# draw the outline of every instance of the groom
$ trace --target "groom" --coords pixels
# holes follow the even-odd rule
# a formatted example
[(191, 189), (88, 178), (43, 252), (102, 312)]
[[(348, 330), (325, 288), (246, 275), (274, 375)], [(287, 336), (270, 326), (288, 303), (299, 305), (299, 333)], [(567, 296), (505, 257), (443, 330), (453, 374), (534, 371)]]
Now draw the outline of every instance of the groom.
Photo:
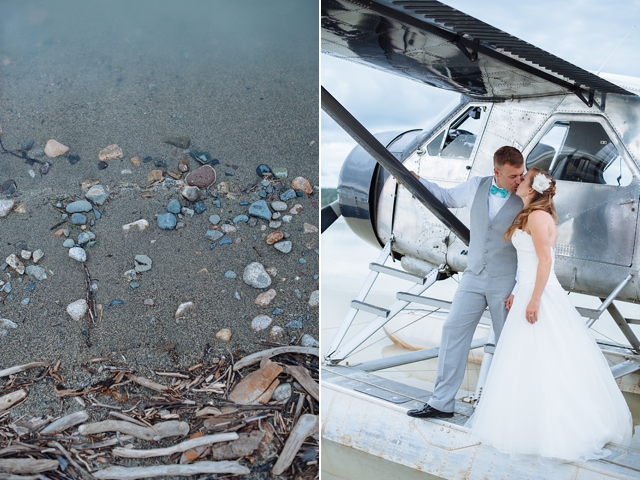
[(471, 343), (476, 327), (488, 304), (497, 342), (507, 314), (504, 302), (514, 289), (516, 269), (516, 251), (510, 240), (505, 242), (502, 236), (524, 205), (515, 192), (523, 177), (524, 165), (522, 154), (514, 147), (504, 146), (494, 153), (494, 175), (487, 177), (474, 177), (455, 187), (446, 189), (419, 177), (416, 173), (411, 172), (448, 208), (470, 207), (470, 240), (467, 265), (456, 292), (448, 315), (443, 327), (438, 363), (436, 381), (433, 395), (422, 408), (410, 410), (406, 413), (411, 417), (426, 418), (452, 417), (454, 413), (455, 396), (463, 380)]

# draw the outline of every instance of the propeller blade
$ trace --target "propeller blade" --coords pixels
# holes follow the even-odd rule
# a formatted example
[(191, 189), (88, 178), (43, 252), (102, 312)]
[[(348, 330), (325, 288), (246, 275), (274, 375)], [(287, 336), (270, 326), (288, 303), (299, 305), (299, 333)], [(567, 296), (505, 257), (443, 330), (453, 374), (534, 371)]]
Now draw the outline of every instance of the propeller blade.
[(321, 232), (322, 233), (332, 225), (341, 215), (339, 201), (335, 199), (335, 201), (321, 209)]

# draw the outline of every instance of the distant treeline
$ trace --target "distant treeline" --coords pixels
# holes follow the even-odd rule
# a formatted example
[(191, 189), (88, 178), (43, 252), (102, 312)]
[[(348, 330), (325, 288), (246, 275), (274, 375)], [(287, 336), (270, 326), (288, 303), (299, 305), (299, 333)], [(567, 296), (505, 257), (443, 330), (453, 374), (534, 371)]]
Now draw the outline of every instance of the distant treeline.
[(335, 188), (322, 188), (321, 191), (321, 206), (323, 207), (331, 203), (336, 200), (337, 200), (337, 189)]

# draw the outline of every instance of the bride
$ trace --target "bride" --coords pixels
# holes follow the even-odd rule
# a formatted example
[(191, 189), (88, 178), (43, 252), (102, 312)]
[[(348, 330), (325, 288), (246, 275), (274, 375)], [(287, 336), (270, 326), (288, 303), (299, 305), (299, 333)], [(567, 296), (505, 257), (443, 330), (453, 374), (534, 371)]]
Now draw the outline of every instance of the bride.
[(581, 317), (570, 302), (553, 271), (553, 248), (558, 237), (557, 220), (553, 198), (555, 191), (555, 180), (541, 170), (534, 168), (528, 171), (516, 194), (523, 199), (524, 207), (505, 234), (505, 238), (510, 238), (517, 251), (518, 264), (517, 283), (514, 293), (505, 302), (510, 311), (500, 338), (481, 399), (471, 420), (473, 438), (512, 456), (520, 454), (571, 461), (601, 458), (609, 453), (602, 448), (607, 442), (628, 443), (631, 437), (632, 421), (629, 409), (610, 371), (608, 364)]

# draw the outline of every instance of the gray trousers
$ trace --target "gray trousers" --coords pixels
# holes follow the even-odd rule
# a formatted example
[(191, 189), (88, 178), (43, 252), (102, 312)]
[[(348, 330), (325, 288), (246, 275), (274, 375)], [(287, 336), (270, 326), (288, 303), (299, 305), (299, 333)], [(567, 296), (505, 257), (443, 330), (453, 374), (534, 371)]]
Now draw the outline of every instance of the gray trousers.
[(427, 403), (440, 411), (453, 412), (455, 404), (455, 396), (463, 380), (470, 348), (475, 330), (487, 305), (491, 314), (496, 340), (498, 340), (508, 312), (505, 307), (504, 301), (511, 293), (515, 284), (515, 274), (503, 275), (491, 278), (485, 269), (477, 275), (467, 270), (463, 275), (453, 299), (450, 311), (444, 323), (438, 361), (436, 381), (433, 395)]

